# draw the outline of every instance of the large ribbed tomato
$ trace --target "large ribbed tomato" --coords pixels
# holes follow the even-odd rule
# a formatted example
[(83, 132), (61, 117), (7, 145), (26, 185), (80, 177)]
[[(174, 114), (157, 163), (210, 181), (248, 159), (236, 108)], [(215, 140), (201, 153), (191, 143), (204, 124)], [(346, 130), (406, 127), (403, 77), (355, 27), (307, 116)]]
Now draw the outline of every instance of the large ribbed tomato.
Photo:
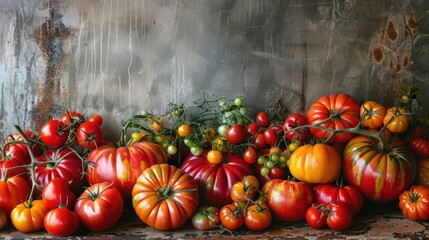
[(306, 183), (287, 180), (273, 179), (264, 184), (262, 191), (266, 196), (266, 203), (272, 214), (274, 218), (283, 221), (296, 222), (304, 219), (307, 209), (313, 204), (314, 200), (314, 194), (312, 189)]
[(148, 225), (159, 230), (170, 230), (178, 228), (184, 224), (189, 219), (190, 219), (199, 205), (198, 185), (191, 176), (181, 169), (169, 164), (156, 164), (144, 170), (138, 178), (136, 183), (132, 191), (132, 201), (134, 209), (141, 220)]
[(337, 150), (326, 144), (318, 143), (314, 145), (303, 145), (296, 149), (291, 155), (289, 161), (289, 169), (291, 174), (297, 179), (305, 182), (317, 184), (326, 183), (330, 183), (337, 179), (341, 171), (341, 158)]
[(398, 136), (392, 136), (388, 134), (384, 134), (385, 146), (381, 146), (378, 141), (367, 136), (360, 135), (349, 141), (344, 150), (343, 157), (343, 174), (346, 181), (355, 186), (370, 200), (376, 202), (388, 202), (397, 199), (399, 195), (413, 183), (416, 173), (416, 160), (414, 155), (405, 141), (401, 140)]
[[(318, 101), (311, 105), (307, 113), (307, 117), (309, 124), (318, 125), (321, 127), (337, 130), (356, 127), (360, 120), (359, 113), (360, 115), (360, 105), (352, 96), (342, 93), (344, 94), (333, 94), (321, 97)], [(314, 127), (310, 129), (311, 133), (319, 140), (325, 140), (330, 139), (328, 143), (343, 143), (353, 138), (354, 134), (349, 132), (337, 133), (333, 137), (331, 132), (327, 130)]]
[(206, 157), (207, 151), (197, 157), (189, 153), (181, 166), (181, 168), (195, 179), (199, 186), (201, 201), (202, 204), (210, 205), (220, 207), (232, 202), (230, 195), (232, 187), (235, 183), (242, 180), (245, 175), (253, 175), (253, 169), (245, 162), (241, 156), (230, 154), (225, 156), (223, 164), (215, 164), (209, 163)]
[(428, 158), (429, 156), (429, 141), (427, 137), (421, 136), (423, 137), (412, 137), (408, 139), (407, 140), (408, 143), (410, 147), (416, 156), (422, 158)]
[(347, 185), (345, 186), (341, 185), (327, 184), (321, 184), (314, 187), (316, 203), (320, 204), (320, 203), (328, 205), (334, 202), (338, 202), (343, 203), (349, 207), (353, 215), (357, 215), (363, 206), (364, 200), (361, 192), (355, 187), (351, 185)]
[(163, 148), (158, 144), (146, 141), (142, 141), (129, 146), (120, 147), (118, 148), (107, 142), (103, 142), (97, 149), (92, 150), (88, 156), (88, 160), (91, 165), (87, 170), (87, 179), (90, 184), (105, 182), (112, 182), (114, 187), (121, 191), (122, 195), (127, 198), (130, 197), (132, 189), (140, 174), (147, 168), (155, 164), (167, 163), (168, 157)]
[(27, 181), (23, 178), (19, 176), (12, 176), (14, 177), (4, 178), (0, 179), (0, 209), (3, 209), (6, 213), (8, 217), (12, 211), (17, 205), (22, 203), (28, 199), (30, 194), (30, 188)]

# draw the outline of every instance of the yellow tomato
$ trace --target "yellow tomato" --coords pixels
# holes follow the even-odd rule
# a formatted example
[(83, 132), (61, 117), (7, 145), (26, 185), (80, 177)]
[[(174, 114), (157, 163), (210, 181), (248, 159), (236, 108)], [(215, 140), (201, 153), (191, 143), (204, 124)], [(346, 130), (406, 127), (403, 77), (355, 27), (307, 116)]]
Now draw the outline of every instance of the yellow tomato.
[(386, 108), (382, 105), (374, 101), (366, 101), (365, 103), (361, 105), (360, 110), (360, 116), (362, 120), (362, 125), (369, 128), (378, 128), (382, 126), (383, 124), (383, 119), (385, 118), (386, 112)]
[(406, 131), (410, 122), (410, 118), (406, 109), (397, 107), (392, 107), (387, 110), (387, 114), (385, 116), (383, 120), (383, 123), (386, 127), (388, 129), (393, 133), (402, 133)]
[(11, 221), (15, 228), (21, 232), (25, 233), (32, 232), (40, 230), (44, 227), (44, 218), (48, 211), (44, 205), (42, 200), (38, 199), (31, 202), (27, 201), (22, 203), (18, 205), (12, 210), (11, 215)]
[(330, 183), (337, 179), (341, 171), (341, 158), (339, 153), (332, 147), (326, 144), (318, 143), (313, 146), (311, 145), (304, 145), (299, 147), (291, 154), (289, 162), (289, 169), (291, 174), (297, 179), (301, 181), (315, 184)]

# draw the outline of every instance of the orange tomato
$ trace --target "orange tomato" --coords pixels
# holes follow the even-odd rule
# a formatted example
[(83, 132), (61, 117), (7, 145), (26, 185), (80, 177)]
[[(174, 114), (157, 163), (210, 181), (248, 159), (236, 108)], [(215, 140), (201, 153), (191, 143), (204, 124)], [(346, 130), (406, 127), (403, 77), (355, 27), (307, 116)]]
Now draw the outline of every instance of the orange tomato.
[(12, 223), (17, 230), (24, 233), (33, 232), (43, 229), (44, 225), (44, 218), (48, 211), (44, 205), (42, 200), (38, 199), (40, 200), (35, 200), (31, 202), (30, 201), (26, 201), (18, 205), (12, 210), (11, 215), (11, 219)]
[(378, 128), (382, 126), (383, 124), (383, 120), (386, 114), (386, 108), (382, 105), (374, 101), (366, 101), (365, 103), (361, 105), (360, 110), (360, 116), (362, 120), (362, 125), (369, 128)]
[(410, 122), (410, 118), (406, 109), (404, 108), (394, 107), (390, 107), (392, 108), (387, 109), (387, 113), (383, 119), (383, 123), (386, 127), (388, 129), (393, 133), (402, 133), (406, 131)]
[(217, 150), (210, 150), (207, 154), (207, 159), (209, 163), (216, 164), (220, 164), (222, 162), (223, 158), (222, 152), (221, 152)]
[(177, 130), (179, 136), (184, 137), (188, 136), (190, 134), (191, 130), (190, 126), (187, 124), (182, 124)]

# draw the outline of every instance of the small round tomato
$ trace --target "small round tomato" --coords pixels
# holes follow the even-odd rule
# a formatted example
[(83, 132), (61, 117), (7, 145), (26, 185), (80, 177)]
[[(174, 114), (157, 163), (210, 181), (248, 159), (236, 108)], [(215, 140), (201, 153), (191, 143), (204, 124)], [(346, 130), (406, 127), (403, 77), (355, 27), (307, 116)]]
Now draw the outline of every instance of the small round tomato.
[(245, 129), (246, 129), (246, 133), (248, 137), (256, 135), (259, 131), (260, 127), (259, 126), (256, 122), (252, 122), (248, 124)]
[(262, 206), (258, 204), (252, 204), (246, 209), (246, 213), (244, 217), (244, 223), (246, 227), (252, 231), (260, 231), (264, 230), (269, 227), (272, 221), (272, 216), (269, 209), (265, 206)]
[(207, 159), (209, 163), (214, 164), (220, 164), (222, 162), (223, 158), (222, 152), (221, 152), (217, 150), (210, 150), (207, 154)]
[(175, 155), (177, 152), (177, 147), (174, 145), (168, 145), (167, 149), (167, 153), (170, 155)]
[(202, 154), (204, 149), (200, 146), (192, 146), (191, 148), (190, 146), (190, 151), (193, 155), (198, 156)]
[(326, 226), (327, 215), (324, 209), (325, 209), (325, 205), (324, 204), (316, 205), (314, 204), (308, 208), (305, 215), (306, 222), (307, 222), (309, 226), (316, 229), (320, 229)]
[(231, 199), (234, 201), (240, 201), (248, 199), (253, 200), (254, 197), (260, 186), (259, 181), (255, 176), (251, 175), (248, 175), (244, 176), (242, 181), (237, 182), (232, 186), (231, 193)]
[(244, 222), (244, 218), (240, 207), (236, 205), (231, 203), (226, 205), (222, 207), (219, 213), (220, 220), (223, 226), (229, 230), (236, 230), (242, 226)]
[(285, 137), (290, 141), (297, 140), (301, 141), (305, 141), (309, 140), (310, 132), (309, 128), (305, 128), (297, 129), (295, 128), (308, 124), (307, 118), (302, 114), (300, 113), (293, 113), (289, 115), (288, 116), (283, 123), (283, 127), (285, 131)]
[(402, 133), (406, 131), (410, 122), (410, 118), (408, 114), (407, 109), (403, 108), (396, 107), (392, 107), (388, 109), (387, 108), (387, 112), (383, 120), (383, 123), (386, 127), (389, 130), (393, 133)]
[(56, 177), (49, 181), (49, 183), (43, 188), (42, 195), (42, 200), (45, 206), (49, 210), (54, 209), (63, 206), (69, 208), (74, 207), (76, 197), (72, 191), (71, 191), (69, 182), (64, 178)]
[(33, 232), (40, 230), (44, 227), (44, 218), (48, 211), (44, 205), (42, 200), (36, 200), (32, 201), (26, 201), (18, 205), (12, 210), (11, 215), (11, 221), (14, 227), (19, 231), (24, 233)]
[(49, 211), (44, 218), (44, 226), (47, 232), (53, 236), (58, 236), (62, 237), (64, 236), (68, 236), (74, 233), (78, 229), (80, 221), (77, 213), (67, 208), (56, 208)]
[(253, 143), (257, 149), (261, 149), (266, 146), (265, 138), (263, 133), (259, 133), (255, 135), (254, 141)]
[(268, 116), (267, 112), (263, 111), (261, 112), (259, 112), (256, 116), (256, 120), (259, 125), (264, 128), (269, 127), (269, 126), (271, 122), (269, 117)]
[(81, 113), (73, 111), (69, 111), (71, 112), (67, 112), (61, 116), (59, 120), (67, 125), (69, 125), (73, 123), (79, 123), (83, 121), (84, 120), (84, 116)]
[(66, 142), (68, 138), (69, 134), (69, 129), (68, 131), (67, 126), (64, 122), (57, 120), (50, 120), (43, 125), (39, 133), (41, 141), (48, 146), (52, 148), (58, 148), (64, 145)]
[(87, 121), (96, 123), (97, 125), (101, 126), (103, 123), (103, 119), (101, 115), (97, 114), (94, 115), (89, 118), (88, 119)]
[(277, 143), (278, 139), (278, 135), (277, 135), (275, 130), (270, 128), (271, 129), (266, 129), (263, 134), (264, 135), (265, 143), (269, 145), (275, 145)]
[(191, 222), (195, 229), (200, 230), (210, 230), (216, 227), (220, 224), (219, 212), (218, 208), (217, 208), (213, 206), (200, 206), (196, 211), (192, 217)]
[(342, 203), (336, 202), (332, 202), (334, 203), (329, 204), (327, 208), (328, 208), (328, 214), (326, 222), (328, 227), (333, 230), (339, 231), (347, 229), (352, 224), (353, 216), (351, 211), (348, 206)]
[(8, 217), (6, 213), (3, 209), (0, 208), (0, 230), (3, 229), (7, 222), (7, 219)]
[(226, 133), (226, 137), (227, 141), (233, 144), (238, 144), (242, 142), (245, 137), (245, 129), (242, 125), (236, 124), (227, 129)]
[(79, 145), (83, 148), (92, 149), (96, 148), (101, 142), (102, 140), (102, 131), (100, 127), (97, 123), (88, 121), (87, 121), (79, 125), (77, 132), (77, 141)]
[(253, 164), (256, 163), (258, 158), (258, 154), (255, 148), (251, 146), (250, 146), (244, 151), (243, 155), (243, 159), (249, 164)]
[(185, 137), (189, 135), (191, 131), (191, 129), (189, 125), (187, 124), (182, 124), (177, 130), (178, 135), (182, 137)]
[(383, 124), (383, 120), (385, 116), (386, 112), (386, 108), (382, 105), (374, 101), (366, 101), (365, 103), (361, 105), (360, 110), (360, 116), (362, 120), (362, 125), (366, 127), (375, 129), (381, 127)]

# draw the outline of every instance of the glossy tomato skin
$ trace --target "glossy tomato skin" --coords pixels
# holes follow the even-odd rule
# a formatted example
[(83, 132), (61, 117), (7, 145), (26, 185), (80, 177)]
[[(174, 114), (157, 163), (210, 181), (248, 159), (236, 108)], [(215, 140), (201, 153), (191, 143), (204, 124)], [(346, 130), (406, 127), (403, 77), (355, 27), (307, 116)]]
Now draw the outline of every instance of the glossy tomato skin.
[(74, 210), (78, 215), (80, 220), (84, 227), (94, 232), (100, 232), (109, 229), (115, 225), (120, 218), (122, 214), (124, 206), (124, 201), (120, 191), (114, 187), (108, 182), (101, 183), (97, 183), (90, 186), (82, 193), (75, 203)]
[(315, 145), (303, 145), (299, 147), (294, 151), (292, 153), (289, 160), (289, 169), (292, 175), (297, 179), (304, 182), (316, 184), (325, 183), (331, 183), (337, 179), (341, 172), (341, 157), (337, 150), (329, 145), (320, 143), (316, 143)]
[(5, 176), (7, 172), (7, 177), (17, 176), (18, 175), (23, 176), (28, 175), (28, 169), (24, 167), (26, 165), (30, 163), (30, 159), (24, 152), (18, 151), (10, 155), (4, 157), (0, 156), (0, 176)]
[(46, 215), (44, 219), (44, 226), (47, 232), (53, 236), (61, 237), (73, 235), (72, 234), (77, 231), (80, 222), (79, 217), (77, 213), (67, 208), (56, 208), (49, 211)]
[(271, 168), (268, 174), (268, 175), (265, 176), (261, 175), (261, 169), (265, 166), (257, 163), (256, 163), (254, 164), (253, 164), (255, 175), (262, 184), (264, 184), (269, 181), (275, 179), (285, 179), (287, 175), (290, 172), (286, 169), (288, 168), (281, 168), (277, 167)]
[(408, 112), (405, 108), (396, 107), (392, 107), (387, 109), (387, 112), (384, 119), (383, 118), (383, 123), (386, 127), (388, 129), (393, 133), (404, 133), (407, 129), (411, 121), (411, 119)]
[[(42, 187), (46, 186), (53, 178), (62, 178), (70, 182), (70, 187), (74, 194), (78, 196), (83, 192), (83, 188), (86, 184), (86, 180), (82, 173), (83, 171), (82, 162), (78, 155), (73, 151), (67, 148), (61, 149), (52, 149), (48, 150), (43, 154), (35, 159), (39, 162), (51, 162), (46, 164), (37, 164), (35, 168), (35, 174), (36, 182)], [(35, 193), (40, 196), (42, 193), (41, 189), (36, 188)]]
[(233, 184), (242, 180), (245, 175), (253, 175), (253, 169), (245, 162), (241, 156), (232, 154), (227, 154), (225, 157), (224, 163), (219, 165), (212, 164), (207, 161), (206, 155), (207, 151), (205, 149), (205, 153), (199, 156), (195, 156), (188, 154), (181, 166), (184, 171), (193, 177), (198, 184), (201, 199), (200, 200), (201, 204), (215, 206), (219, 208), (232, 202), (230, 195)]
[(104, 142), (96, 149), (92, 150), (88, 156), (88, 161), (94, 166), (91, 168), (87, 168), (87, 179), (90, 184), (105, 182), (112, 182), (114, 187), (120, 190), (124, 198), (130, 198), (132, 189), (140, 174), (147, 168), (155, 164), (166, 163), (168, 162), (168, 155), (160, 145), (155, 143), (143, 141), (129, 146), (116, 148), (110, 142)]
[(316, 229), (320, 229), (326, 226), (326, 223), (327, 215), (323, 208), (327, 207), (323, 204), (314, 204), (308, 208), (305, 215), (305, 219), (308, 225), (313, 228)]
[(134, 209), (141, 220), (148, 225), (159, 230), (171, 230), (181, 227), (188, 220), (192, 217), (199, 204), (198, 185), (192, 177), (180, 168), (167, 164), (156, 164), (144, 170), (137, 180), (132, 192), (132, 201)]
[(412, 221), (425, 221), (429, 220), (429, 188), (421, 185), (413, 185), (407, 190), (402, 193), (399, 197), (399, 207), (402, 211), (403, 215), (407, 218)]
[(263, 128), (269, 127), (269, 126), (271, 122), (271, 121), (267, 113), (268, 112), (263, 111), (258, 113), (257, 112), (256, 119), (257, 123)]
[(298, 140), (302, 142), (307, 142), (310, 138), (310, 133), (309, 128), (304, 128), (296, 130), (293, 130), (299, 126), (308, 125), (308, 122), (306, 116), (300, 113), (292, 113), (288, 115), (288, 117), (284, 120), (283, 125), (283, 127), (285, 132), (285, 136), (289, 141)]
[(252, 122), (247, 125), (246, 126), (245, 131), (246, 129), (246, 136), (249, 137), (256, 135), (259, 131), (260, 129), (259, 125), (255, 122)]
[[(19, 133), (15, 133), (13, 134), (8, 136), (5, 141), (4, 144), (4, 151), (6, 156), (10, 156), (14, 157), (16, 153), (20, 154), (17, 156), (24, 157), (28, 163), (29, 161), (30, 163), (30, 156), (27, 145), (25, 143), (21, 143), (19, 142), (24, 142), (24, 140)], [(35, 156), (39, 156), (43, 151), (39, 144), (35, 144), (32, 148), (33, 153)], [(37, 135), (33, 133), (34, 132), (28, 130), (24, 130), (23, 132), (26, 137), (33, 140), (37, 138)], [(10, 143), (12, 142), (17, 142), (15, 143)]]
[(429, 156), (429, 141), (427, 138), (423, 137), (419, 137), (413, 138), (414, 137), (407, 139), (408, 144), (416, 156), (422, 158), (428, 158)]
[(69, 182), (64, 178), (57, 177), (52, 179), (43, 189), (42, 194), (42, 200), (46, 208), (49, 210), (57, 208), (61, 206), (71, 209), (73, 208), (76, 200), (75, 194), (71, 191)]
[(25, 179), (19, 176), (14, 176), (7, 179), (0, 180), (0, 208), (4, 210), (9, 217), (13, 209), (19, 204), (27, 200), (29, 196), (31, 191), (30, 187)]
[(80, 123), (84, 121), (84, 116), (80, 113), (75, 111), (71, 111), (63, 114), (59, 119), (59, 120), (67, 125), (71, 124), (72, 122), (75, 123)]
[(321, 184), (314, 187), (315, 196), (316, 202), (321, 204), (328, 205), (333, 202), (339, 202), (343, 203), (349, 207), (353, 215), (358, 214), (362, 208), (364, 202), (362, 194), (357, 188), (351, 185), (341, 186), (330, 184)]
[(244, 218), (243, 213), (239, 206), (235, 204), (231, 203), (230, 204), (224, 205), (220, 210), (219, 214), (220, 220), (222, 225), (229, 230), (233, 231), (239, 229), (244, 223)]
[(342, 171), (344, 179), (350, 184), (359, 189), (366, 198), (374, 202), (388, 202), (396, 199), (405, 189), (409, 188), (414, 180), (416, 173), (416, 160), (414, 155), (406, 143), (397, 136), (394, 136), (393, 139), (385, 139), (389, 144), (389, 151), (383, 151), (378, 144), (368, 137), (362, 135), (356, 137), (349, 141), (345, 147), (343, 154), (343, 164)]
[(26, 201), (16, 206), (11, 213), (11, 221), (14, 227), (19, 231), (25, 233), (34, 232), (43, 229), (44, 225), (44, 218), (48, 211), (45, 207), (42, 200), (34, 200), (30, 203)]
[(241, 143), (244, 139), (246, 135), (246, 133), (245, 129), (242, 125), (236, 124), (227, 129), (226, 133), (226, 137), (227, 141), (233, 144), (237, 144)]
[(87, 122), (81, 123), (77, 129), (77, 136), (76, 134), (77, 143), (83, 148), (93, 149), (100, 145), (101, 142), (103, 137), (102, 131), (100, 127), (97, 123), (89, 121), (85, 121)]
[(276, 144), (278, 140), (278, 136), (275, 130), (271, 128), (267, 129), (266, 129), (263, 134), (264, 134), (264, 139), (266, 144), (270, 145), (274, 145)]
[(191, 221), (194, 228), (198, 230), (209, 230), (213, 229), (219, 225), (220, 223), (219, 213), (219, 209), (213, 206), (200, 206), (195, 212), (192, 217)]
[(272, 216), (269, 209), (267, 207), (258, 205), (256, 204), (252, 204), (246, 209), (246, 213), (244, 216), (244, 223), (247, 228), (252, 231), (261, 231), (267, 229), (271, 224), (272, 220)]
[(327, 218), (326, 221), (328, 227), (333, 230), (340, 231), (344, 230), (350, 227), (352, 223), (353, 219), (352, 213), (350, 209), (345, 204), (336, 202), (333, 202), (327, 206), (329, 213)]
[(362, 125), (369, 128), (376, 129), (382, 126), (383, 124), (383, 120), (386, 114), (386, 108), (382, 105), (374, 101), (366, 101), (365, 103), (361, 105), (360, 110), (360, 116), (362, 119)]
[(70, 132), (67, 128), (67, 126), (64, 122), (57, 120), (50, 120), (44, 124), (40, 130), (40, 133), (39, 133), (41, 141), (48, 146), (52, 148), (58, 148), (64, 145), (66, 142), (68, 138)]
[[(343, 129), (356, 127), (360, 121), (360, 106), (356, 100), (350, 95), (342, 93), (343, 94), (333, 94), (321, 97), (318, 101), (311, 105), (307, 113), (307, 119), (310, 124), (318, 124), (322, 127), (333, 129)], [(330, 144), (346, 142), (355, 136), (349, 132), (345, 132), (343, 133), (339, 133), (332, 137), (329, 141)], [(311, 128), (310, 131), (318, 140), (325, 140), (331, 137), (331, 133), (327, 130), (316, 128)]]
[(96, 123), (97, 125), (102, 126), (103, 122), (103, 117), (99, 114), (94, 114), (96, 115), (92, 115), (90, 118), (89, 117), (87, 121)]
[(306, 184), (302, 182), (298, 182), (287, 180), (274, 179), (267, 182), (262, 188), (262, 192), (266, 194), (267, 205), (271, 212), (273, 217), (281, 221), (296, 222), (304, 219), (307, 209), (313, 204), (314, 200), (314, 194), (312, 189)]

